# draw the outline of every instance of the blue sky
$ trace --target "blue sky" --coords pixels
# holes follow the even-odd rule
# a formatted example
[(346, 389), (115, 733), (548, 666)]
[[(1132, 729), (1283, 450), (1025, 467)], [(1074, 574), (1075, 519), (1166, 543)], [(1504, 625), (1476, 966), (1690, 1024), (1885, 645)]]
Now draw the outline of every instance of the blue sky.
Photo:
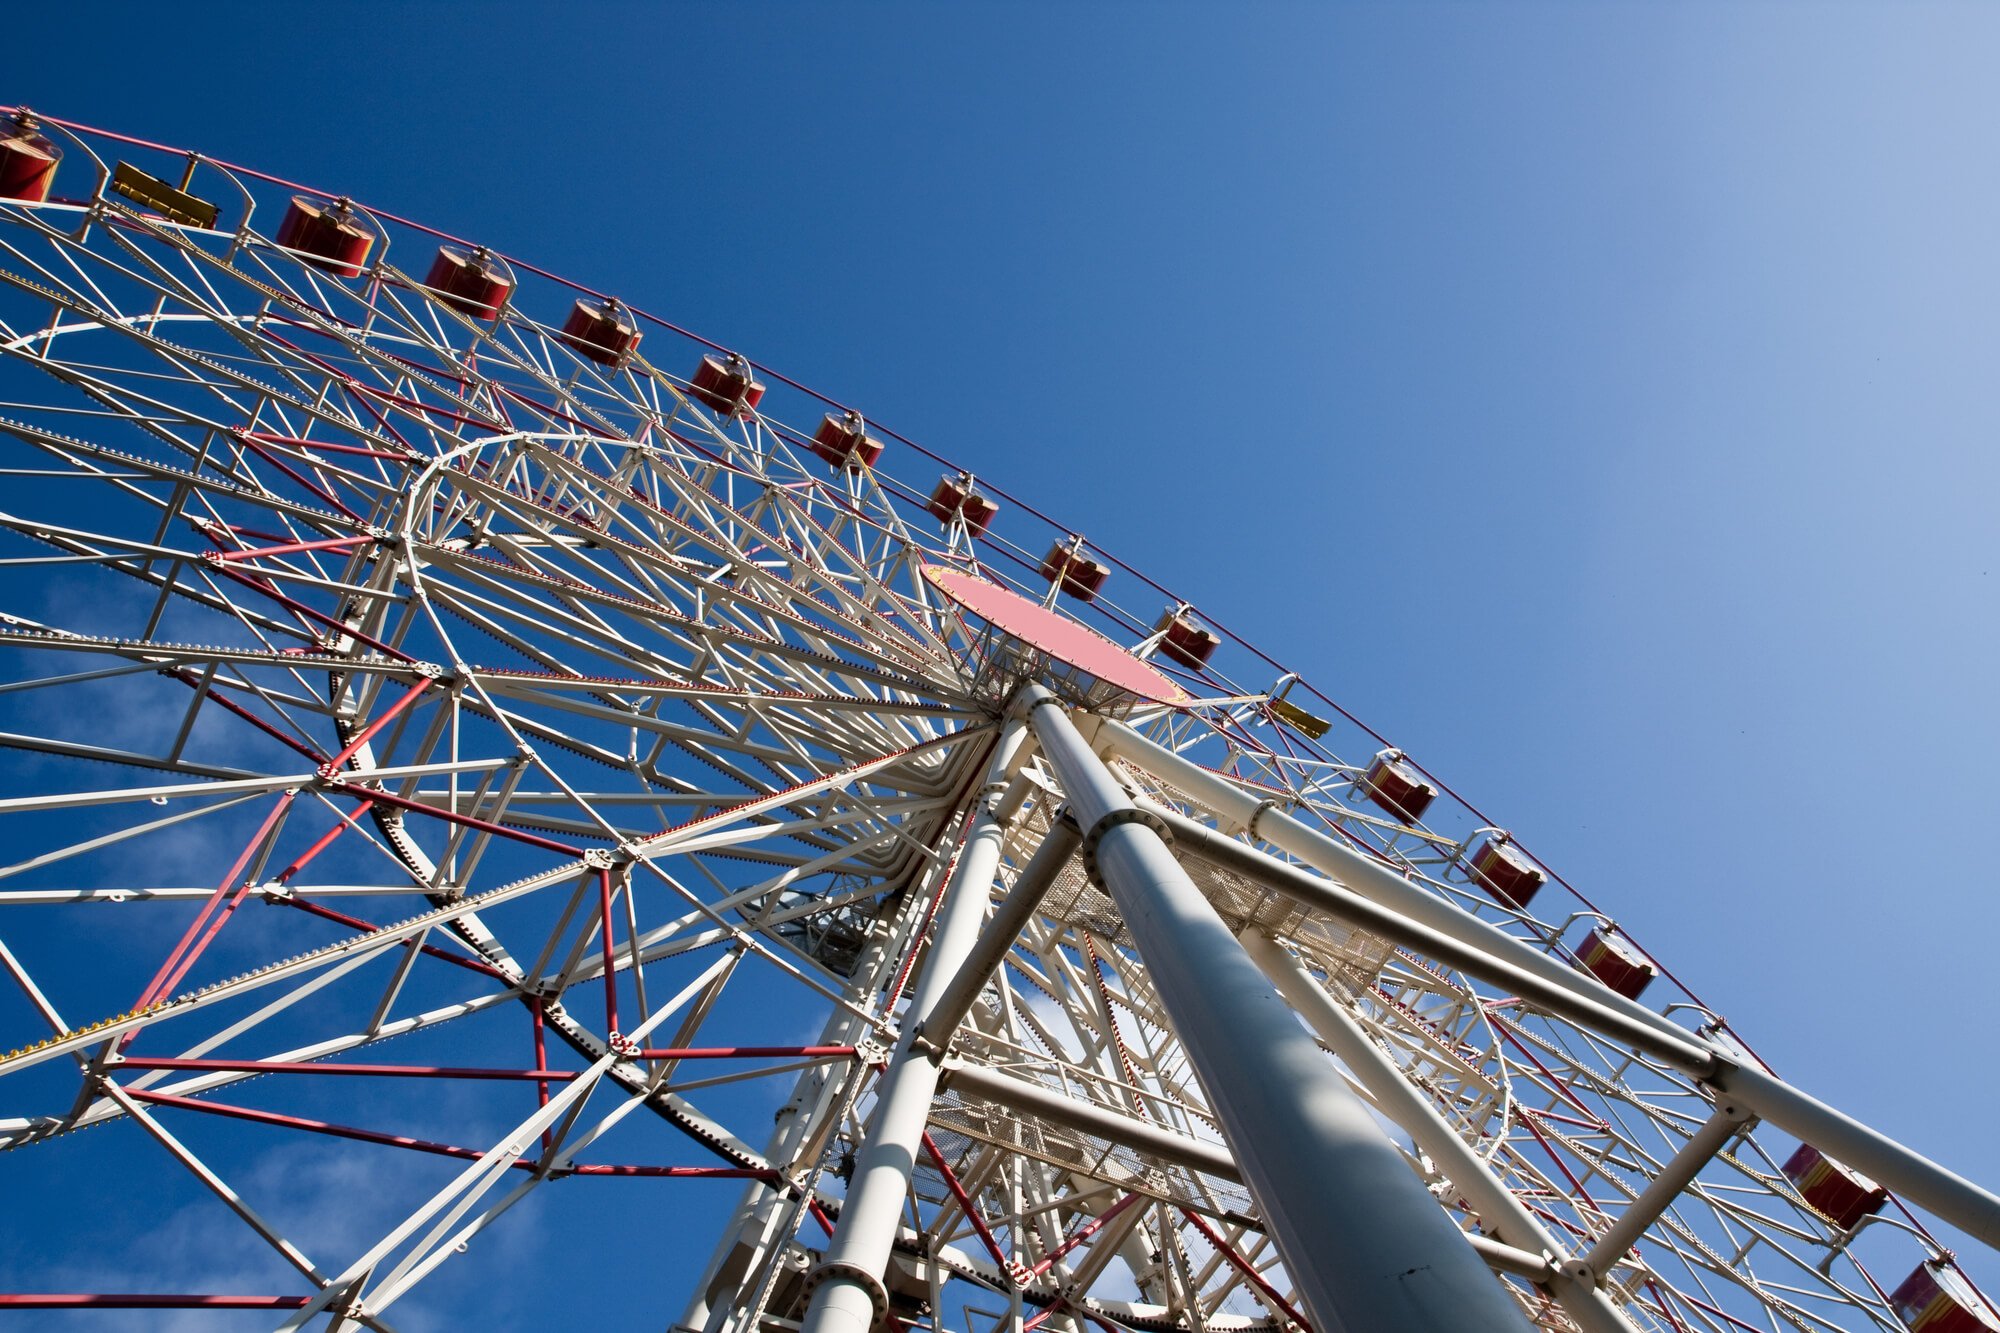
[[(1055, 513), (1308, 676), (1495, 816), (1622, 921), (1800, 1084), (1988, 1185), (2000, 1180), (1992, 1032), (1995, 692), (1996, 318), (1996, 12), (1960, 5), (826, 6), (741, 7), (209, 7), (35, 7), (9, 17), (0, 97), (347, 192), (615, 292), (835, 394)], [(2000, 1266), (1966, 1255), (1990, 1287)]]

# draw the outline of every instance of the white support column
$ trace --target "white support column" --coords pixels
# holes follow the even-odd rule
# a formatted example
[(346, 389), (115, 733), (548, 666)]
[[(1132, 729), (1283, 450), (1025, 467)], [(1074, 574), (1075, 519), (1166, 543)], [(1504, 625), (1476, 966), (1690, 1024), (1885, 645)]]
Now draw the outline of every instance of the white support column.
[[(1301, 869), (1172, 812), (1161, 811), (1161, 818), (1173, 837), (1192, 856), (1240, 875), (1265, 889), (1415, 951), (1525, 999), (1535, 1007), (1634, 1046), (1700, 1078), (1717, 1066), (1716, 1057), (1687, 1032), (1670, 1038), (1602, 1003), (1595, 980), (1573, 970), (1568, 980), (1552, 981), (1459, 938), (1413, 921), (1354, 892), (1345, 885)], [(1468, 923), (1485, 926), (1467, 915)]]
[(1474, 954), (1535, 977), (1544, 987), (1540, 1004), (1624, 1041), (1731, 1095), (1752, 1113), (1866, 1173), (1903, 1198), (2000, 1250), (2000, 1197), (1759, 1069), (1740, 1067), (1674, 1023), (1397, 875), (1392, 869), (1338, 843), (1220, 775), (1158, 745), (1117, 721), (1105, 720), (1098, 736), (1109, 751), (1160, 777), (1216, 813), (1246, 826), (1255, 837), (1277, 846), (1337, 881), (1332, 887), (1403, 918), (1402, 930), (1421, 927), (1470, 951), (1466, 962), (1448, 961), (1478, 975)]
[(992, 975), (1036, 913), (1043, 896), (1081, 844), (1083, 837), (1072, 821), (1065, 819), (1055, 821), (984, 929), (976, 945), (939, 998), (917, 1026), (919, 1038), (939, 1053), (946, 1047)]
[(1277, 1246), (1321, 1333), (1503, 1333), (1530, 1328), (1517, 1303), (1404, 1163), (1396, 1149), (1167, 849), (1156, 816), (1136, 808), (1046, 691), (1029, 691), (1028, 716), (1085, 832), (1085, 847), (1131, 933)]
[(1727, 1069), (1712, 1081), (1755, 1114), (1858, 1170), (1863, 1171), (1910, 1202), (1915, 1203), (1995, 1249), (2000, 1249), (2000, 1198), (1848, 1116), (1760, 1070), (1744, 1067)]
[(1505, 1188), (1427, 1098), (1416, 1090), (1355, 1020), (1292, 955), (1252, 925), (1239, 936), (1253, 960), (1374, 1099), (1381, 1112), (1403, 1129), (1442, 1170), (1487, 1228), (1505, 1245), (1545, 1257), (1549, 1271), (1541, 1276), (1573, 1322), (1586, 1333), (1636, 1333), (1634, 1324), (1593, 1284), (1561, 1269), (1570, 1256), (1509, 1189)]
[(877, 1103), (847, 1189), (836, 1228), (819, 1265), (807, 1277), (812, 1296), (802, 1325), (806, 1333), (869, 1333), (889, 1312), (883, 1279), (939, 1078), (939, 1065), (915, 1045), (917, 1029), (973, 951), (998, 867), (1005, 828), (991, 812), (1026, 739), (1026, 728), (1017, 719), (1004, 732), (976, 803), (976, 813), (945, 892), (933, 938), (904, 1020), (903, 1035), (877, 1088)]
[(1174, 1164), (1230, 1179), (1241, 1179), (1235, 1160), (1220, 1146), (1129, 1115), (996, 1070), (952, 1060), (944, 1064), (943, 1079), (948, 1087), (1013, 1110), (1100, 1137)]
[(1276, 803), (1243, 789), (1230, 780), (1156, 744), (1118, 722), (1106, 720), (1098, 737), (1110, 753), (1162, 778), (1218, 814), (1247, 828), (1252, 836), (1282, 849), (1375, 905), (1588, 999), (1667, 1041), (1678, 1042), (1684, 1058), (1698, 1054), (1692, 1036), (1661, 1015), (1604, 987), (1601, 983), (1402, 877), (1397, 871), (1333, 839), (1277, 808)]
[[(753, 1181), (746, 1187), (672, 1333), (719, 1333), (733, 1313), (744, 1282), (766, 1264), (778, 1244), (784, 1194), (763, 1181)], [(791, 1096), (778, 1112), (763, 1156), (788, 1174), (795, 1163), (818, 1156), (817, 1139), (831, 1129), (823, 1118), (848, 1078), (858, 1076), (843, 1069), (837, 1075), (822, 1063), (800, 1073)], [(866, 1033), (863, 1012), (871, 996), (886, 984), (896, 930), (885, 921), (859, 952), (847, 998), (852, 1006), (833, 1009), (816, 1045), (855, 1045)]]

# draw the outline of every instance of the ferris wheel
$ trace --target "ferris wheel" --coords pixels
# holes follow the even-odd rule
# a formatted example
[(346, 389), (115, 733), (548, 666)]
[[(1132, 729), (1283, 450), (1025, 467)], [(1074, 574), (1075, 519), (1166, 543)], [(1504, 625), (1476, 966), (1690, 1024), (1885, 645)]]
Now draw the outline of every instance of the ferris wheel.
[[(838, 403), (613, 297), (348, 199), (190, 153), (18, 111), (0, 121), (0, 655), (0, 1150), (0, 1171), (36, 1152), (110, 1153), (197, 1190), (229, 1224), (262, 1288), (140, 1290), (101, 1252), (95, 1288), (0, 1292), (0, 1309), (208, 1309), (220, 1326), (386, 1330), (440, 1269), (481, 1265), (489, 1236), (534, 1222), (543, 1193), (617, 1189), (653, 1217), (712, 1217), (713, 1239), (657, 1322), (695, 1331), (1358, 1330), (2000, 1330), (1925, 1218), (2000, 1246), (2000, 1200), (1792, 1088), (1617, 922), (1420, 765), (1284, 668), (1058, 520)], [(307, 1243), (253, 1165), (309, 1148), (352, 1162), (389, 1221), (342, 1252)]]

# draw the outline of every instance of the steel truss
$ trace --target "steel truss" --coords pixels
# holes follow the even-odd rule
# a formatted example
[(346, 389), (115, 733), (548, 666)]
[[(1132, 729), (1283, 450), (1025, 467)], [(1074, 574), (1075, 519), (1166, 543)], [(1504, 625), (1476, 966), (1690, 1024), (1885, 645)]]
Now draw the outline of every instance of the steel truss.
[[(719, 407), (682, 373), (715, 347), (644, 315), (645, 348), (609, 362), (561, 331), (576, 289), (534, 269), (488, 322), (421, 283), (439, 234), (384, 214), (366, 272), (348, 279), (273, 240), (290, 187), (257, 173), (48, 122), (68, 152), (50, 202), (0, 202), (0, 544), (6, 582), (0, 960), (19, 998), (0, 1008), (0, 1148), (34, 1151), (96, 1125), (143, 1139), (230, 1213), (275, 1275), (269, 1292), (9, 1292), (0, 1307), (248, 1309), (293, 1328), (391, 1328), (400, 1299), (548, 1185), (606, 1176), (643, 1181), (665, 1211), (719, 1206), (717, 1243), (676, 1324), (697, 1331), (914, 1325), (991, 1330), (1537, 1327), (1554, 1331), (1902, 1329), (1889, 1292), (1939, 1246), (1899, 1200), (1847, 1230), (1814, 1209), (1782, 1165), (1804, 1139), (1990, 1244), (2000, 1242), (2000, 1201), (1798, 1095), (1667, 974), (1643, 1004), (1615, 995), (1576, 964), (1584, 933), (1609, 920), (1557, 879), (1529, 912), (1484, 890), (1469, 858), (1491, 823), (1450, 793), (1413, 821), (1370, 798), (1376, 735), (1237, 639), (1198, 669), (1163, 645), (1162, 589), (1120, 565), (1106, 595), (1082, 602), (1040, 572), (1042, 545), (1082, 542), (1007, 496), (992, 526), (934, 512), (923, 449), (892, 434), (879, 464), (826, 465), (809, 428), (829, 402), (785, 381), (768, 405)], [(1175, 676), (1191, 701), (1170, 707), (1110, 691), (964, 617), (918, 574), (954, 562), (1066, 610)], [(399, 1217), (355, 1253), (313, 1254), (239, 1181), (259, 1155), (309, 1140), (336, 1145), (376, 1172)], [(216, 226), (174, 220), (111, 187), (121, 155), (222, 205)], [(1424, 1255), (1436, 1279), (1383, 1285), (1376, 1248)]]

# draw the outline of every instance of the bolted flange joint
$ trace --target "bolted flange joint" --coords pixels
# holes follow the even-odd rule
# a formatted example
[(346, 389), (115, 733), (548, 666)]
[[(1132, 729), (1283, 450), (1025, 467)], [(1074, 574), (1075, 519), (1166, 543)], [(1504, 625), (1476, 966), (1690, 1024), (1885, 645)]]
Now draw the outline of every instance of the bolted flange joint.
[(1018, 696), (1009, 704), (1009, 711), (1017, 711), (1022, 718), (1031, 717), (1036, 708), (1044, 706), (1053, 706), (1066, 711), (1062, 699), (1051, 693), (1044, 693), (1036, 697), (1023, 699)]
[(834, 1278), (849, 1280), (863, 1287), (868, 1294), (873, 1311), (872, 1328), (881, 1328), (886, 1322), (889, 1312), (888, 1294), (880, 1278), (855, 1264), (839, 1260), (820, 1263), (808, 1273), (804, 1281), (804, 1292), (809, 1297), (823, 1283)]
[(1168, 845), (1172, 845), (1173, 839), (1170, 829), (1156, 813), (1135, 806), (1109, 811), (1103, 816), (1085, 833), (1081, 849), (1082, 859), (1087, 876), (1093, 884), (1101, 886), (1103, 882), (1096, 863), (1095, 850), (1102, 837), (1114, 827), (1131, 823), (1138, 823), (1149, 827)]
[(1261, 840), (1257, 831), (1257, 826), (1260, 819), (1267, 811), (1278, 811), (1282, 813), (1283, 806), (1278, 800), (1267, 799), (1260, 802), (1250, 814), (1245, 824), (1245, 831), (1254, 839)]

